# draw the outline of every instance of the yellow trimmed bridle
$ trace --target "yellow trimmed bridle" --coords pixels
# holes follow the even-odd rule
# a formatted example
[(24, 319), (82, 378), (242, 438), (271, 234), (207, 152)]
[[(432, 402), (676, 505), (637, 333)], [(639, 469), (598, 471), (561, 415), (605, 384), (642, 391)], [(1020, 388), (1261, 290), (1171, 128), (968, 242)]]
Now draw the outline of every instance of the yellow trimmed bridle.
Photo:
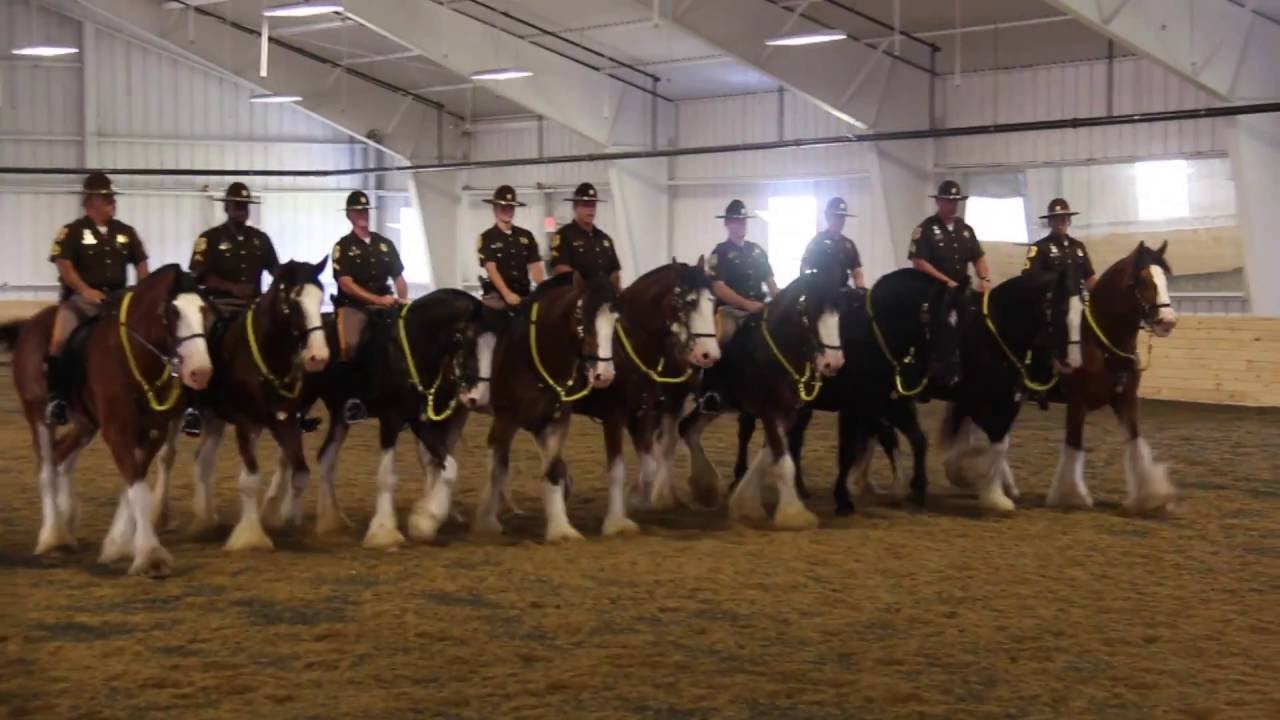
[(927, 373), (917, 388), (911, 389), (904, 388), (902, 382), (902, 366), (914, 364), (916, 348), (912, 346), (901, 362), (893, 356), (879, 327), (873, 311), (872, 300), (874, 285), (867, 293), (866, 304), (867, 314), (876, 340), (884, 356), (893, 369), (895, 387), (900, 396), (913, 397), (919, 394), (927, 387), (928, 381)]
[(1023, 384), (1030, 390), (1041, 392), (1049, 390), (1058, 382), (1059, 376), (1055, 374), (1048, 383), (1038, 383), (1032, 380), (1027, 370), (1027, 365), (1029, 365), (1031, 352), (1028, 350), (1026, 361), (1019, 361), (1001, 337), (989, 310), (989, 301), (993, 290), (990, 289), (983, 293), (982, 308), (982, 313), (986, 324), (997, 343), (1011, 363), (1016, 367), (1022, 379)]
[(417, 392), (425, 397), (425, 404), (423, 417), (433, 422), (438, 422), (448, 419), (456, 410), (458, 403), (456, 393), (444, 410), (437, 412), (435, 408), (435, 396), (443, 380), (445, 365), (443, 360), (435, 379), (429, 389), (423, 387), (406, 331), (406, 317), (413, 304), (405, 304), (398, 315), (398, 332), (401, 348), (405, 358), (408, 369), (411, 384)]

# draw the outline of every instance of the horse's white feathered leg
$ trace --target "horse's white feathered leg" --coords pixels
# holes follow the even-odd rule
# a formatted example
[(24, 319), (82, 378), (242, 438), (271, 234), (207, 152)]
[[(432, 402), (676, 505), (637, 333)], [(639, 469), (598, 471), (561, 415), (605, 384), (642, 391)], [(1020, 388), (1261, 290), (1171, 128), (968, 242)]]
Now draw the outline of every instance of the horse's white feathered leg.
[(1124, 455), (1124, 465), (1127, 488), (1127, 496), (1124, 505), (1130, 512), (1149, 512), (1160, 509), (1170, 504), (1175, 499), (1176, 491), (1168, 478), (1166, 464), (1153, 461), (1150, 447), (1146, 440), (1139, 436), (1129, 441), (1126, 445)]
[(1050, 507), (1069, 508), (1086, 508), (1092, 506), (1092, 501), (1084, 479), (1085, 450), (1073, 448), (1064, 444), (1062, 448), (1061, 455), (1050, 490), (1046, 499), (1046, 505)]

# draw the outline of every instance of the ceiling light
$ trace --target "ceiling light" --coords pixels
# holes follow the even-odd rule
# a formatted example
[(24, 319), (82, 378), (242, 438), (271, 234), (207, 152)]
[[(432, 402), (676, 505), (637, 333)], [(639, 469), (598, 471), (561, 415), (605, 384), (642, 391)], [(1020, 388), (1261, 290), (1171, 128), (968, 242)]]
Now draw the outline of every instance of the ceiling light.
[(343, 11), (342, 3), (328, 2), (295, 2), (263, 9), (263, 15), (270, 17), (306, 17)]
[(793, 34), (767, 39), (764, 44), (771, 46), (797, 46), (831, 42), (848, 38), (847, 32), (839, 30), (820, 30), (816, 31)]
[(71, 46), (55, 45), (39, 45), (37, 44), (18, 47), (13, 49), (12, 53), (16, 55), (43, 57), (54, 57), (75, 54), (79, 53), (79, 49)]
[(498, 68), (472, 73), (469, 77), (473, 80), (504, 80), (522, 78), (532, 76), (533, 72), (525, 69), (517, 68)]
[(292, 103), (301, 101), (303, 97), (296, 95), (280, 95), (272, 93), (254, 94), (249, 99), (250, 102), (257, 103)]

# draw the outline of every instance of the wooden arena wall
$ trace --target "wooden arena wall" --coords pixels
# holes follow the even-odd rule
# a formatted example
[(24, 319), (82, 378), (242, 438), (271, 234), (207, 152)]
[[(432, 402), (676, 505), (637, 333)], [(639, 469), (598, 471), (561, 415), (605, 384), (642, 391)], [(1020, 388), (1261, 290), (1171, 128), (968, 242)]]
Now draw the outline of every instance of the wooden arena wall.
[[(1153, 341), (1153, 357), (1142, 383), (1142, 395), (1146, 397), (1182, 401), (1255, 406), (1280, 406), (1280, 319), (1242, 316), (1183, 315), (1173, 336)], [(24, 318), (37, 311), (46, 304), (38, 301), (0, 301), (0, 322)], [(1146, 335), (1141, 335), (1140, 350), (1146, 354)], [(6, 352), (0, 362), (9, 363)]]

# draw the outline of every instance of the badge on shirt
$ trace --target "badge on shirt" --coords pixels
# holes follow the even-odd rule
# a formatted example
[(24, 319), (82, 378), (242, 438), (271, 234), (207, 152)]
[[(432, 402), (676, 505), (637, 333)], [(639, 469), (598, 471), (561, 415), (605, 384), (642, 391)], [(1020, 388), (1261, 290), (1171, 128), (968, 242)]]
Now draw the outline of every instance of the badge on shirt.
[(84, 245), (96, 245), (98, 241), (92, 231), (87, 228), (83, 229), (81, 244)]
[(348, 254), (354, 257), (359, 255), (360, 251), (358, 247), (353, 246), (348, 249)]
[(523, 236), (519, 239), (523, 245), (525, 245), (529, 244), (530, 240), (528, 237)]
[(607, 248), (611, 246), (611, 244), (609, 240), (606, 239), (602, 241), (603, 245), (603, 246)]
[(1055, 256), (1059, 254), (1059, 251), (1057, 246), (1053, 244), (1048, 245), (1050, 255), (1054, 255)]
[(379, 244), (379, 248), (381, 252), (386, 253), (388, 252), (388, 248), (386, 244), (381, 242)]
[(195, 243), (193, 251), (196, 253), (200, 253), (204, 252), (207, 247), (207, 239), (202, 236), (197, 239)]
[(223, 241), (216, 248), (221, 251), (226, 251), (231, 249), (231, 245), (229, 242)]
[(935, 225), (932, 229), (934, 234), (935, 238), (939, 238), (943, 235), (941, 227)]
[(1034, 258), (1036, 255), (1038, 250), (1037, 246), (1033, 245), (1028, 249), (1027, 259)]
[(117, 244), (128, 244), (129, 240), (128, 236), (122, 233), (121, 234), (117, 234), (116, 239)]
[(1077, 255), (1083, 257), (1084, 253), (1083, 248), (1077, 246), (1076, 251), (1077, 251)]

